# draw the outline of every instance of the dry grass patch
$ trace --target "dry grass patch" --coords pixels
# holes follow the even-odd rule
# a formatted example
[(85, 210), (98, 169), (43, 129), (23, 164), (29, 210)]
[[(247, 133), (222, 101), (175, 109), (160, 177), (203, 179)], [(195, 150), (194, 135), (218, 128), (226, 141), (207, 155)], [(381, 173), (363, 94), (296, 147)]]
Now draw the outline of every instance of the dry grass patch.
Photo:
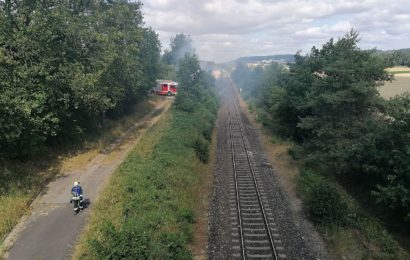
[(410, 91), (410, 72), (409, 70), (409, 74), (398, 74), (394, 76), (395, 79), (391, 82), (387, 82), (382, 86), (380, 87), (379, 91), (381, 96), (387, 99), (403, 93), (406, 92)]
[(386, 68), (386, 71), (390, 73), (394, 73), (393, 74), (397, 72), (406, 72), (410, 73), (410, 67), (404, 66), (393, 66), (395, 67)]

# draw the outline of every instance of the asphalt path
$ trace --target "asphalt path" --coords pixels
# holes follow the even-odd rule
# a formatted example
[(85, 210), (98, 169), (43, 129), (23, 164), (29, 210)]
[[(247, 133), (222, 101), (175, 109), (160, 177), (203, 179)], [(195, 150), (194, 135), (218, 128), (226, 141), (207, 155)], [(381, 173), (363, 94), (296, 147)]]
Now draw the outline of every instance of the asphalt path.
[[(128, 143), (114, 149), (116, 156), (114, 161), (109, 157), (110, 153), (99, 154), (84, 169), (68, 172), (48, 185), (45, 194), (37, 198), (33, 203), (31, 207), (31, 214), (23, 219), (13, 230), (6, 239), (9, 249), (5, 256), (6, 258), (11, 260), (70, 259), (75, 245), (80, 235), (82, 230), (86, 225), (88, 216), (98, 195), (109, 180), (109, 177), (126, 157), (135, 144), (141, 138), (139, 137)], [(89, 201), (89, 206), (75, 216), (73, 206), (69, 203), (70, 197), (70, 191), (75, 180), (79, 180), (84, 190), (84, 196), (85, 200)], [(170, 106), (171, 102), (168, 99), (162, 106), (151, 113), (143, 119), (146, 125), (145, 129), (140, 131), (140, 136), (156, 122), (163, 113), (157, 113), (160, 111), (166, 111)]]

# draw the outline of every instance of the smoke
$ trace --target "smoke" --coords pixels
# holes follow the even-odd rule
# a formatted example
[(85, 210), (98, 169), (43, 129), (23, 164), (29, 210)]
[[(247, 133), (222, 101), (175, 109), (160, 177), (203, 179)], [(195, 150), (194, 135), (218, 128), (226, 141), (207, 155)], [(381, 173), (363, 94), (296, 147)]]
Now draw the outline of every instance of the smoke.
[(170, 45), (171, 49), (170, 50), (166, 50), (163, 56), (164, 63), (177, 65), (180, 59), (181, 59), (187, 54), (193, 55), (195, 52), (190, 35), (180, 33), (173, 37), (171, 39)]
[(192, 45), (192, 42), (185, 42), (174, 52), (173, 59), (178, 63), (179, 60), (183, 58), (186, 54), (190, 54), (191, 55), (195, 54), (195, 50)]

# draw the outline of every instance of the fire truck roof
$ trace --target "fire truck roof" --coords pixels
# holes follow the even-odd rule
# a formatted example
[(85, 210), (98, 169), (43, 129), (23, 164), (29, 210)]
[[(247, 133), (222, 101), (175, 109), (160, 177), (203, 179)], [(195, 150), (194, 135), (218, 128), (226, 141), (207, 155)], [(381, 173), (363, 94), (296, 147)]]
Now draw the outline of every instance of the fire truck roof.
[(171, 80), (156, 80), (158, 84), (159, 83), (166, 83), (176, 85), (178, 85), (178, 83)]

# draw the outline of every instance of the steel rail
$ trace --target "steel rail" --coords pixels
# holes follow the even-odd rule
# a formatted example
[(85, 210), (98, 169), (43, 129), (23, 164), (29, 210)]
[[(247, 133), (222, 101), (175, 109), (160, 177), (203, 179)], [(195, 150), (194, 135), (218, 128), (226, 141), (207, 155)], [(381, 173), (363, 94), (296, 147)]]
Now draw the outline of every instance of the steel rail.
[(238, 211), (238, 217), (240, 234), (240, 238), (242, 253), (242, 259), (246, 259), (245, 252), (244, 239), (244, 235), (242, 225), (241, 210), (240, 205), (239, 190), (237, 176), (237, 172), (235, 160), (235, 156), (234, 145), (232, 139), (232, 132), (231, 117), (229, 111), (228, 112), (228, 120), (230, 133), (230, 137), (232, 154), (232, 159), (234, 175), (235, 185), (236, 195), (236, 199)]
[[(255, 187), (259, 206), (262, 212), (263, 220), (268, 236), (270, 247), (271, 247), (274, 259), (277, 260), (278, 258), (274, 243), (273, 237), (271, 231), (268, 220), (267, 221), (266, 211), (261, 198), (260, 189), (258, 184), (256, 178), (254, 167), (249, 154), (249, 149), (246, 144), (244, 135), (243, 125), (240, 119), (240, 115), (235, 99), (234, 101), (234, 110), (241, 135), (242, 142), (243, 142), (246, 155), (249, 166), (251, 171), (253, 183)], [(234, 171), (235, 184), (236, 190), (236, 197), (237, 201), (239, 225), (240, 225), (241, 244), (242, 252), (243, 259), (246, 259), (245, 244), (243, 236), (244, 236), (242, 224), (242, 220), (240, 203), (239, 190), (237, 176), (235, 158), (234, 145), (232, 139), (232, 131), (231, 116), (228, 111), (228, 120), (229, 124), (231, 145), (232, 153), (232, 159)]]

